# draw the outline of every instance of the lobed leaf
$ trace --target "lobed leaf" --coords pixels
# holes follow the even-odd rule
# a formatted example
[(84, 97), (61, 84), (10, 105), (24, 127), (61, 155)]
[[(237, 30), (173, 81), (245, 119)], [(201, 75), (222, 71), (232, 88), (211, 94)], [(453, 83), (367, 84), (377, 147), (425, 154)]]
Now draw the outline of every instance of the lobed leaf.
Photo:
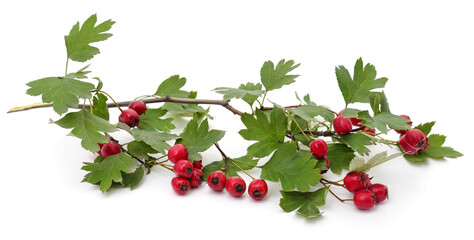
[[(238, 158), (234, 158), (230, 161), (228, 161), (227, 165), (227, 169), (225, 169), (225, 161), (223, 160), (219, 161), (215, 161), (205, 166), (202, 171), (203, 171), (206, 180), (209, 175), (210, 174), (215, 171), (225, 171), (227, 177), (238, 176), (237, 172), (238, 172), (242, 170), (250, 170), (254, 168), (257, 164), (259, 160), (247, 155)], [(237, 163), (238, 167), (236, 165)]]
[(310, 152), (297, 152), (295, 144), (291, 143), (285, 143), (280, 145), (267, 163), (259, 168), (262, 168), (261, 178), (275, 182), (280, 182), (284, 191), (291, 191), (296, 188), (301, 192), (306, 192), (310, 190), (310, 186), (316, 186), (321, 178), (320, 170), (315, 167), (316, 161), (310, 159), (312, 155)]
[(260, 72), (261, 77), (261, 81), (267, 92), (268, 91), (278, 89), (285, 85), (289, 85), (295, 81), (294, 79), (300, 75), (289, 75), (287, 74), (296, 68), (301, 64), (295, 64), (294, 60), (285, 61), (283, 58), (275, 67), (273, 61), (266, 61), (263, 65)]
[(72, 128), (71, 134), (81, 139), (82, 139), (81, 144), (83, 148), (92, 152), (96, 152), (100, 149), (97, 143), (107, 143), (109, 140), (102, 133), (116, 131), (116, 128), (107, 121), (99, 117), (92, 114), (88, 111), (83, 109), (82, 111), (69, 113), (59, 120), (55, 122), (58, 125), (63, 128), (70, 129)]
[(150, 147), (159, 152), (162, 154), (166, 154), (166, 152), (170, 147), (170, 145), (165, 141), (173, 140), (177, 138), (177, 136), (173, 134), (162, 132), (155, 130), (145, 130), (137, 128), (132, 128), (131, 131), (135, 140), (140, 141), (142, 141), (149, 145)]
[(294, 191), (290, 192), (286, 191), (281, 191), (282, 197), (280, 200), (280, 207), (286, 212), (290, 212), (296, 210), (298, 211), (296, 212), (306, 218), (312, 218), (320, 216), (322, 214), (317, 207), (325, 205), (326, 198), (329, 191), (329, 187), (324, 187), (312, 192), (300, 192)]
[(90, 45), (92, 43), (106, 40), (113, 35), (109, 33), (106, 33), (112, 26), (115, 22), (111, 20), (107, 20), (96, 26), (97, 18), (96, 14), (92, 14), (83, 24), (81, 28), (79, 22), (74, 25), (67, 36), (65, 36), (65, 42), (67, 50), (67, 55), (69, 59), (80, 62), (84, 62), (93, 58), (96, 54), (100, 53), (99, 49)]
[(126, 173), (130, 173), (134, 172), (137, 167), (137, 164), (135, 160), (124, 152), (116, 154), (103, 159), (103, 161), (99, 163), (89, 163), (85, 162), (83, 167), (80, 169), (91, 172), (86, 175), (85, 180), (90, 183), (95, 184), (100, 183), (99, 189), (103, 192), (109, 189), (113, 182), (121, 183), (123, 179), (122, 176), (122, 172)]
[(183, 131), (180, 135), (180, 139), (179, 143), (184, 144), (186, 147), (189, 155), (188, 160), (192, 161), (197, 160), (202, 160), (202, 156), (198, 153), (205, 151), (211, 147), (215, 142), (217, 142), (224, 136), (225, 132), (220, 130), (209, 130), (209, 124), (207, 119), (204, 119), (201, 123), (194, 117), (187, 125)]

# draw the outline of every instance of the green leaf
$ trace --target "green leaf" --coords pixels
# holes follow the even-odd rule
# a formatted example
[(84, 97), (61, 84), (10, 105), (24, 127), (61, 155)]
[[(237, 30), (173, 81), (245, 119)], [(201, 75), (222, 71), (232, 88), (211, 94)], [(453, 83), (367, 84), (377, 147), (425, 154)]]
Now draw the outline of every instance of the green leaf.
[[(228, 161), (227, 168), (225, 172), (227, 177), (238, 176), (237, 172), (241, 171), (241, 169), (245, 170), (249, 170), (254, 168), (257, 164), (259, 160), (247, 155), (238, 158), (234, 158), (230, 161)], [(226, 161), (223, 160), (219, 161), (215, 161), (205, 166), (202, 171), (203, 171), (205, 178), (206, 179), (212, 172), (217, 171), (224, 171), (225, 167), (225, 162)], [(239, 167), (235, 166), (236, 163)]]
[(427, 123), (421, 124), (415, 127), (415, 129), (420, 129), (418, 130), (422, 131), (427, 137), (431, 131), (433, 126), (435, 125), (435, 121), (431, 122), (429, 122)]
[(205, 151), (211, 147), (214, 143), (219, 141), (223, 137), (225, 133), (224, 131), (216, 130), (209, 130), (209, 124), (207, 119), (204, 119), (200, 124), (196, 118), (193, 118), (187, 125), (179, 137), (181, 138), (180, 143), (185, 145), (187, 149), (188, 153), (188, 160), (193, 161), (198, 160), (202, 160), (202, 156), (198, 153)]
[(388, 127), (392, 129), (408, 129), (410, 126), (406, 123), (410, 121), (400, 116), (387, 112), (382, 112), (377, 115), (373, 117), (370, 116), (367, 111), (362, 111), (358, 113), (358, 118), (365, 120), (360, 123), (361, 124), (368, 127), (373, 129), (377, 129), (384, 133), (388, 133)]
[(367, 145), (371, 144), (370, 139), (369, 137), (363, 134), (359, 133), (352, 133), (347, 135), (340, 138), (341, 141), (348, 146), (357, 152), (361, 155), (368, 155), (370, 151), (369, 150), (366, 146)]
[(287, 74), (296, 68), (301, 64), (295, 64), (294, 60), (285, 61), (283, 58), (275, 67), (273, 61), (266, 61), (263, 65), (260, 72), (261, 76), (261, 81), (267, 92), (276, 89), (278, 89), (285, 85), (289, 85), (295, 81), (294, 79), (300, 75), (289, 75)]
[(296, 210), (298, 211), (296, 212), (306, 218), (320, 217), (321, 213), (317, 207), (325, 205), (326, 198), (329, 191), (329, 187), (324, 187), (312, 192), (295, 192), (297, 191), (289, 192), (281, 191), (282, 197), (280, 200), (280, 207), (286, 212), (290, 212)]
[(306, 105), (308, 106), (303, 106), (295, 108), (287, 108), (286, 110), (300, 117), (306, 121), (309, 122), (318, 121), (314, 118), (323, 114), (328, 111), (325, 107), (321, 106), (311, 105)]
[(250, 155), (256, 157), (265, 157), (275, 150), (278, 146), (284, 142), (284, 140), (288, 123), (287, 118), (282, 109), (274, 107), (270, 114), (270, 121), (263, 111), (257, 110), (255, 119), (252, 115), (246, 113), (242, 114), (241, 119), (247, 129), (240, 130), (239, 133), (244, 139), (259, 141), (251, 145), (247, 150)]
[(138, 186), (138, 185), (141, 181), (143, 179), (144, 173), (145, 173), (143, 168), (142, 167), (138, 167), (134, 172), (130, 173), (123, 173), (122, 175), (123, 179), (122, 183), (124, 187), (129, 187), (132, 189), (133, 189)]
[(354, 150), (347, 146), (348, 145), (337, 143), (329, 143), (328, 146), (328, 152), (326, 156), (328, 159), (330, 163), (330, 168), (332, 172), (336, 174), (340, 174), (341, 173), (343, 169), (348, 169), (351, 161), (355, 157)]
[(109, 99), (104, 94), (100, 93), (98, 93), (93, 99), (93, 114), (106, 120), (109, 121), (109, 112), (108, 107), (106, 101)]
[(365, 172), (376, 166), (393, 159), (403, 155), (403, 153), (398, 153), (387, 156), (388, 155), (386, 151), (382, 152), (375, 155), (367, 161), (367, 163), (361, 158), (356, 158), (351, 161), (349, 169), (350, 172)]
[(383, 88), (388, 80), (387, 78), (380, 78), (376, 79), (376, 71), (374, 66), (369, 63), (363, 66), (363, 62), (360, 57), (356, 62), (354, 69), (354, 77), (352, 78), (348, 70), (343, 66), (336, 67), (336, 75), (338, 82), (339, 87), (346, 103), (346, 104), (358, 102), (365, 103), (370, 103), (369, 95), (373, 89)]
[(208, 112), (207, 110), (196, 104), (181, 104), (179, 103), (165, 102), (161, 108), (166, 110), (172, 113), (180, 115), (185, 116), (191, 117), (196, 114), (204, 114), (209, 117)]
[(161, 83), (158, 88), (154, 95), (165, 97), (166, 96), (182, 98), (193, 98), (189, 96), (191, 95), (191, 93), (186, 91), (181, 90), (181, 88), (185, 85), (186, 81), (186, 78), (182, 77), (182, 78), (177, 75), (173, 75)]
[(91, 91), (96, 87), (93, 84), (74, 79), (75, 78), (71, 77), (76, 75), (72, 75), (65, 77), (49, 77), (40, 79), (26, 83), (30, 87), (27, 91), (27, 94), (34, 96), (42, 95), (42, 99), (43, 103), (48, 103), (52, 102), (54, 111), (60, 114), (66, 113), (68, 111), (68, 107), (77, 107), (79, 102), (79, 98), (87, 99), (92, 97)]
[(87, 182), (94, 184), (100, 183), (99, 189), (104, 192), (109, 189), (113, 182), (121, 183), (123, 179), (122, 176), (122, 172), (126, 173), (130, 173), (134, 172), (137, 167), (136, 159), (135, 160), (124, 152), (117, 154), (113, 155), (106, 158), (100, 163), (89, 163), (85, 162), (83, 167), (80, 169), (91, 172), (87, 176)]
[(449, 147), (443, 146), (445, 142), (446, 138), (446, 136), (437, 134), (432, 134), (428, 136), (429, 142), (428, 146), (425, 150), (421, 151), (426, 155), (432, 158), (436, 159), (448, 157), (446, 158), (455, 158), (463, 156), (464, 155), (459, 152), (454, 150), (453, 148)]
[(143, 141), (154, 149), (162, 154), (166, 154), (166, 152), (170, 147), (170, 145), (165, 141), (173, 140), (177, 138), (177, 136), (173, 134), (158, 131), (154, 130), (145, 130), (137, 128), (134, 128), (131, 130), (134, 138), (138, 141)]
[(69, 113), (59, 120), (55, 122), (58, 125), (63, 128), (70, 129), (72, 128), (71, 134), (81, 139), (82, 139), (81, 144), (83, 148), (92, 152), (96, 152), (100, 149), (97, 143), (107, 143), (109, 140), (102, 133), (116, 131), (116, 128), (107, 121), (90, 113), (89, 111), (83, 109), (82, 111)]
[(231, 99), (233, 98), (242, 99), (246, 102), (252, 107), (253, 103), (265, 92), (262, 89), (261, 91), (262, 85), (260, 84), (247, 83), (246, 85), (242, 84), (238, 87), (240, 88), (236, 88), (220, 87), (213, 90), (217, 92), (217, 93), (224, 94), (223, 98), (226, 99)]
[(136, 141), (132, 141), (127, 144), (127, 151), (132, 155), (140, 159), (144, 159), (149, 158), (149, 154), (155, 154), (159, 152), (146, 143), (142, 141), (138, 141), (134, 140)]
[(90, 45), (92, 43), (106, 40), (113, 35), (107, 32), (112, 26), (115, 22), (108, 20), (96, 26), (97, 18), (96, 14), (89, 17), (83, 24), (81, 28), (79, 22), (74, 25), (67, 36), (65, 36), (65, 42), (67, 50), (67, 55), (69, 59), (80, 62), (84, 62), (93, 58), (96, 54), (100, 53), (99, 49)]
[(159, 108), (160, 109), (148, 109), (144, 114), (140, 115), (140, 123), (137, 127), (143, 130), (156, 130), (168, 132), (176, 127), (171, 123), (173, 119), (169, 118), (164, 119), (160, 118), (165, 115), (167, 112), (167, 110)]
[(275, 182), (281, 181), (280, 182), (284, 191), (291, 191), (296, 188), (301, 192), (306, 192), (310, 190), (310, 186), (316, 186), (321, 178), (320, 170), (315, 167), (316, 161), (310, 159), (312, 155), (310, 152), (297, 152), (294, 144), (290, 143), (286, 143), (280, 145), (271, 158), (265, 165), (261, 166), (262, 171), (261, 178)]

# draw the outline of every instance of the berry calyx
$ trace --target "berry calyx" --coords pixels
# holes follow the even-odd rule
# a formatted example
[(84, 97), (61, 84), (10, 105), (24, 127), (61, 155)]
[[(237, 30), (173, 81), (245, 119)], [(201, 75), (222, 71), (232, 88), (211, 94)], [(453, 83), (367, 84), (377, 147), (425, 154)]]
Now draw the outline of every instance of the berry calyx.
[(370, 179), (366, 173), (360, 172), (351, 172), (345, 176), (343, 181), (346, 188), (349, 192), (356, 192), (360, 190), (368, 188), (371, 184)]
[(174, 191), (179, 194), (182, 195), (186, 194), (186, 192), (188, 192), (190, 188), (190, 181), (187, 179), (179, 177), (175, 177), (171, 180), (171, 184)]
[(208, 176), (207, 181), (207, 182), (209, 186), (212, 190), (219, 191), (223, 190), (226, 185), (226, 178), (225, 174), (221, 171), (214, 171)]
[(113, 155), (117, 154), (121, 152), (121, 148), (117, 145), (118, 144), (112, 141), (108, 141), (110, 142), (105, 144), (101, 147), (100, 154), (105, 158), (106, 158), (112, 155)]
[(203, 168), (202, 161), (203, 160), (197, 160), (193, 162), (193, 167), (200, 170)]
[(139, 101), (134, 101), (129, 104), (128, 108), (136, 111), (138, 115), (140, 115), (145, 113), (147, 109), (146, 105), (143, 101), (137, 100)]
[(260, 200), (264, 198), (267, 194), (268, 190), (268, 187), (266, 183), (263, 179), (254, 179), (249, 185), (248, 190), (248, 194), (255, 200)]
[(316, 158), (323, 158), (328, 152), (328, 147), (325, 141), (321, 139), (317, 139), (313, 141), (312, 141), (309, 146), (312, 153)]
[(204, 179), (204, 175), (202, 171), (200, 169), (194, 168), (193, 167), (192, 173), (190, 179), (190, 183), (191, 187), (199, 187), (202, 183)]
[(186, 148), (185, 145), (181, 144), (177, 144), (173, 146), (168, 150), (168, 159), (173, 163), (175, 163), (180, 160), (187, 160), (188, 156), (188, 153)]
[(388, 189), (385, 185), (377, 183), (370, 186), (368, 189), (370, 191), (374, 194), (375, 200), (378, 203), (383, 201), (388, 198)]
[(352, 128), (352, 124), (349, 118), (346, 117), (341, 115), (341, 116), (336, 117), (333, 121), (333, 124), (335, 132), (339, 135), (345, 135), (351, 132)]
[(185, 178), (190, 178), (192, 174), (193, 170), (193, 166), (191, 162), (187, 160), (180, 160), (176, 162), (173, 168), (174, 172), (180, 177)]
[(358, 209), (365, 210), (371, 209), (375, 204), (375, 199), (374, 195), (371, 191), (367, 190), (360, 190), (355, 193), (353, 199), (355, 205)]
[(408, 130), (405, 134), (401, 136), (399, 142), (400, 146), (405, 153), (408, 154), (414, 154), (421, 150), (424, 150), (428, 145), (428, 139), (425, 134), (421, 131), (417, 129), (410, 129), (412, 130)]
[[(402, 135), (406, 133), (408, 130), (404, 129), (400, 130), (395, 130), (396, 132)], [(400, 115), (400, 117), (402, 117), (408, 120), (411, 120), (409, 116), (405, 115)], [(406, 123), (409, 125), (412, 126), (412, 121), (410, 121)]]
[(229, 192), (232, 196), (237, 197), (239, 197), (243, 195), (245, 192), (246, 188), (246, 184), (244, 180), (240, 177), (239, 176), (235, 176), (228, 179), (227, 179), (225, 187), (228, 193)]
[(134, 127), (138, 126), (139, 122), (140, 122), (140, 118), (138, 114), (135, 110), (131, 109), (125, 109), (127, 110), (123, 110), (119, 117), (119, 122), (125, 123), (126, 124), (130, 127)]

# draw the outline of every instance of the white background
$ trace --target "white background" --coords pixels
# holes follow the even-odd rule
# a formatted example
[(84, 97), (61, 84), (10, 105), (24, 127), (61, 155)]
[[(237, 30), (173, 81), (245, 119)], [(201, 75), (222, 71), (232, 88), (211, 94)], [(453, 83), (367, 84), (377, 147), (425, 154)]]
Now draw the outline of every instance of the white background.
[[(282, 237), (295, 237), (347, 239), (451, 238), (458, 239), (472, 235), (473, 196), (472, 181), (472, 94), (474, 41), (472, 5), (465, 1), (351, 1), (142, 1), (10, 1), (0, 4), (0, 63), (2, 90), (0, 107), (1, 147), (0, 239), (120, 239), (163, 238), (250, 239)], [(389, 77), (385, 90), (393, 113), (410, 115), (415, 124), (437, 120), (433, 132), (448, 135), (446, 143), (466, 155), (460, 159), (432, 160), (415, 166), (400, 157), (370, 171), (373, 181), (387, 184), (390, 190), (390, 200), (369, 211), (359, 211), (350, 203), (341, 203), (329, 195), (321, 218), (307, 220), (294, 213), (284, 213), (278, 205), (280, 197), (278, 184), (270, 183), (270, 192), (264, 201), (256, 202), (247, 195), (237, 200), (225, 192), (215, 193), (205, 185), (180, 197), (170, 188), (171, 172), (156, 167), (135, 190), (115, 189), (102, 194), (96, 186), (81, 182), (84, 172), (80, 170), (83, 161), (93, 161), (94, 155), (82, 149), (77, 138), (66, 136), (68, 131), (47, 122), (60, 117), (50, 108), (12, 114), (5, 114), (11, 107), (39, 102), (41, 98), (26, 96), (26, 83), (43, 77), (63, 75), (66, 57), (63, 37), (77, 21), (82, 21), (96, 12), (100, 21), (111, 19), (117, 22), (112, 29), (113, 36), (107, 42), (96, 44), (102, 52), (91, 61), (92, 76), (100, 77), (105, 83), (104, 89), (118, 100), (128, 100), (140, 95), (154, 93), (159, 82), (176, 73), (187, 78), (186, 90), (199, 90), (198, 98), (221, 98), (211, 89), (222, 86), (235, 87), (242, 83), (259, 81), (260, 66), (267, 60), (293, 59), (302, 65), (294, 72), (301, 75), (294, 84), (269, 94), (268, 98), (282, 105), (296, 104), (295, 90), (302, 96), (309, 92), (316, 103), (326, 105), (337, 111), (345, 106), (334, 73), (335, 66), (344, 64), (351, 72), (357, 57), (374, 64), (380, 77)], [(243, 126), (239, 119), (223, 108), (211, 107), (211, 127), (228, 132), (219, 145), (232, 157), (243, 155), (248, 144), (237, 133)], [(214, 148), (203, 154), (205, 164), (219, 159), (219, 154)], [(233, 99), (232, 105), (247, 112), (247, 105)], [(68, 66), (71, 71), (81, 68), (83, 64), (72, 63)], [(334, 190), (344, 197), (351, 197), (343, 191)], [(112, 110), (112, 121), (117, 115), (116, 110)], [(343, 177), (330, 175), (331, 179), (337, 180)], [(397, 140), (396, 134), (387, 137)], [(259, 176), (257, 169), (251, 173)]]

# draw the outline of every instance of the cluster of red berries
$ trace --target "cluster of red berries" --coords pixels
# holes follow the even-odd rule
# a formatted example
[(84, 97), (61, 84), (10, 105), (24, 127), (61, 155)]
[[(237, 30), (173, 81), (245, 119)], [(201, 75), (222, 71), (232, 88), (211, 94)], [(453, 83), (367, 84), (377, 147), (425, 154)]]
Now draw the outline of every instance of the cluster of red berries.
[(128, 109), (122, 111), (119, 117), (119, 122), (125, 123), (126, 124), (130, 127), (137, 127), (140, 121), (140, 115), (145, 113), (147, 109), (146, 104), (142, 101), (134, 101), (129, 104)]
[[(240, 197), (245, 193), (246, 189), (246, 183), (241, 177), (237, 176), (226, 178), (225, 174), (221, 171), (214, 171), (208, 176), (207, 181), (208, 184), (211, 189), (217, 191), (221, 191), (225, 188), (232, 196), (236, 197)], [(268, 187), (266, 183), (263, 179), (254, 179), (250, 184), (248, 189), (248, 193), (254, 200), (259, 200), (263, 199), (266, 195), (268, 191)]]
[(355, 206), (359, 209), (364, 210), (371, 209), (375, 204), (383, 201), (388, 198), (388, 190), (387, 186), (379, 183), (371, 184), (370, 178), (366, 173), (360, 172), (351, 172), (345, 176), (343, 181), (345, 186), (348, 191), (354, 193), (353, 200)]
[(196, 188), (200, 186), (203, 182), (204, 176), (203, 172), (201, 171), (202, 165), (201, 161), (196, 161), (192, 164), (188, 159), (188, 153), (185, 146), (182, 144), (176, 144), (169, 149), (168, 154), (168, 159), (174, 164), (173, 169), (177, 176), (171, 180), (171, 184), (174, 191), (179, 194), (182, 195), (186, 194), (191, 188)]

